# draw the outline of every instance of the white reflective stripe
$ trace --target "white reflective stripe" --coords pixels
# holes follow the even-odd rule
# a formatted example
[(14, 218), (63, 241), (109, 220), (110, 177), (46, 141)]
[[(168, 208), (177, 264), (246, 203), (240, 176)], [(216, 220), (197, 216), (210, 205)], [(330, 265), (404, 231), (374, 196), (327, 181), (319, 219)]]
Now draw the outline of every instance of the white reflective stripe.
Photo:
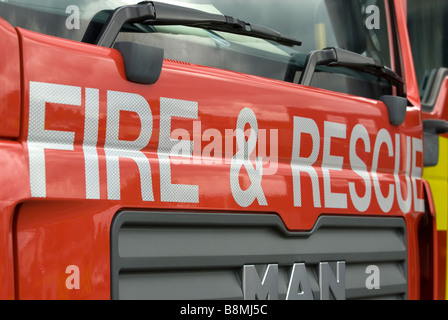
[[(196, 185), (174, 184), (172, 183), (170, 155), (174, 147), (181, 145), (181, 147), (184, 152), (183, 157), (187, 154), (191, 156), (193, 149), (193, 141), (187, 141), (173, 140), (170, 138), (171, 134), (171, 118), (176, 117), (194, 119), (198, 118), (198, 102), (164, 98), (160, 98), (160, 124), (158, 154), (160, 171), (160, 178), (161, 200), (163, 202), (195, 203), (199, 203), (199, 187)], [(182, 156), (178, 154), (175, 156)], [(190, 151), (187, 153), (186, 150)]]
[[(231, 161), (230, 176), (230, 184), (233, 197), (239, 206), (244, 207), (248, 207), (257, 199), (259, 205), (266, 206), (267, 202), (261, 185), (263, 173), (263, 168), (262, 159), (256, 157), (255, 168), (252, 164), (249, 157), (251, 153), (255, 150), (258, 138), (258, 125), (255, 113), (249, 108), (243, 108), (238, 117), (236, 128), (236, 139), (238, 148), (238, 152), (234, 156)], [(250, 185), (246, 190), (242, 190), (239, 180), (240, 171), (243, 166), (250, 181)], [(247, 142), (246, 142), (244, 129), (248, 123), (250, 127), (250, 135)]]
[(99, 90), (87, 88), (85, 92), (85, 123), (84, 134), (83, 149), (85, 161), (86, 194), (86, 199), (100, 199), (100, 192), (99, 169), (97, 146), (98, 134), (99, 108)]
[(353, 204), (357, 210), (361, 212), (365, 212), (368, 208), (370, 206), (372, 193), (372, 186), (370, 177), (367, 171), (367, 166), (358, 156), (356, 152), (356, 145), (358, 140), (363, 141), (365, 150), (365, 152), (370, 153), (371, 151), (370, 140), (367, 129), (362, 125), (358, 124), (353, 129), (350, 141), (350, 162), (352, 170), (363, 179), (365, 186), (365, 191), (364, 196), (358, 196), (357, 191), (356, 193), (355, 183), (351, 182), (349, 184), (350, 196)]
[(81, 105), (81, 88), (72, 86), (35, 82), (30, 82), (29, 119), (27, 144), (29, 155), (30, 185), (31, 193), (31, 197), (46, 197), (46, 179), (45, 156), (45, 149), (70, 150), (74, 150), (74, 132), (47, 130), (45, 128), (46, 103), (52, 103), (79, 106)]
[[(291, 167), (293, 178), (293, 184), (294, 206), (298, 207), (302, 207), (301, 176), (301, 172), (307, 173), (311, 179), (314, 203), (314, 207), (320, 208), (321, 206), (319, 182), (319, 178), (313, 164), (316, 162), (319, 155), (320, 143), (320, 135), (319, 130), (315, 121), (311, 119), (299, 117), (294, 117), (293, 138), (293, 143), (291, 161)], [(301, 143), (301, 136), (303, 132), (312, 136), (313, 146), (311, 154), (306, 158), (300, 157)]]
[[(132, 159), (138, 166), (140, 175), (141, 191), (142, 201), (154, 201), (153, 195), (151, 171), (149, 160), (141, 150), (147, 146), (151, 138), (153, 122), (152, 113), (149, 105), (143, 97), (137, 94), (112, 91), (108, 91), (107, 100), (107, 116), (106, 139), (104, 148), (106, 156), (107, 168), (107, 177), (108, 199), (113, 200), (121, 200), (119, 158), (125, 158)], [(134, 112), (138, 114), (141, 122), (141, 128), (139, 136), (136, 140), (132, 141), (119, 140), (119, 132), (120, 110)]]
[(394, 176), (396, 188), (397, 200), (400, 208), (403, 213), (407, 213), (410, 211), (412, 203), (412, 195), (410, 174), (411, 166), (411, 139), (408, 135), (406, 138), (406, 173), (405, 171), (406, 189), (407, 192), (405, 201), (402, 192), (399, 172), (400, 166), (400, 158), (401, 150), (400, 135), (396, 133), (395, 138), (396, 148), (395, 155), (395, 165)]
[(387, 213), (391, 210), (394, 200), (394, 185), (392, 184), (389, 185), (389, 191), (386, 197), (383, 196), (377, 172), (379, 160), (380, 151), (382, 144), (386, 144), (388, 151), (388, 156), (393, 158), (394, 152), (393, 145), (391, 137), (389, 133), (386, 129), (381, 129), (378, 134), (376, 140), (374, 148), (372, 167), (371, 171), (374, 188), (378, 203), (380, 207), (383, 212)]
[(324, 124), (324, 139), (323, 154), (322, 171), (324, 187), (324, 199), (326, 208), (334, 208), (347, 209), (347, 195), (342, 193), (335, 193), (331, 191), (331, 182), (330, 171), (342, 171), (342, 167), (344, 159), (343, 157), (331, 155), (331, 142), (332, 138), (346, 139), (346, 125), (338, 123), (330, 122), (326, 121)]
[[(414, 205), (414, 212), (425, 212), (424, 199), (418, 198), (417, 181), (421, 181), (422, 171), (422, 167), (418, 167), (416, 163), (417, 159), (417, 153), (423, 153), (423, 143), (421, 139), (413, 138), (412, 139), (413, 152), (412, 159), (412, 170), (411, 177), (413, 187)], [(423, 154), (422, 157), (423, 159)]]

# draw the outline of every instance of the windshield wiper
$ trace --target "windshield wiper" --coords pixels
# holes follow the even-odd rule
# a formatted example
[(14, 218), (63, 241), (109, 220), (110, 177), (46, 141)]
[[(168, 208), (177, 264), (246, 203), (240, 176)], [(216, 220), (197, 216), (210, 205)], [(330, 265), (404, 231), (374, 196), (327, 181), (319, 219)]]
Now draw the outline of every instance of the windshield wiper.
[(399, 126), (404, 122), (406, 115), (408, 102), (406, 92), (406, 85), (403, 78), (396, 73), (373, 58), (367, 57), (354, 52), (338, 48), (325, 48), (325, 49), (313, 51), (308, 54), (303, 71), (300, 78), (299, 83), (306, 86), (310, 86), (314, 74), (317, 66), (340, 67), (348, 68), (371, 74), (389, 81), (390, 84), (396, 86), (397, 90), (396, 95), (383, 95), (379, 98), (385, 105), (387, 109), (390, 123), (395, 126)]
[(403, 78), (401, 77), (392, 70), (383, 65), (378, 61), (372, 58), (361, 55), (354, 52), (332, 47), (310, 52), (306, 60), (304, 70), (301, 75), (299, 83), (303, 85), (310, 86), (313, 76), (318, 65), (334, 67), (343, 67), (356, 70), (377, 76), (387, 80), (397, 87), (399, 96), (406, 96), (406, 87)]
[(245, 22), (234, 17), (209, 13), (194, 9), (163, 3), (149, 1), (140, 3), (136, 5), (123, 6), (114, 10), (104, 26), (96, 42), (98, 46), (111, 47), (115, 40), (123, 25), (127, 23), (138, 23), (150, 25), (181, 25), (201, 28), (238, 34), (274, 41), (288, 46), (301, 45), (301, 41), (295, 39), (291, 37), (285, 36), (278, 32), (269, 28), (262, 26)]

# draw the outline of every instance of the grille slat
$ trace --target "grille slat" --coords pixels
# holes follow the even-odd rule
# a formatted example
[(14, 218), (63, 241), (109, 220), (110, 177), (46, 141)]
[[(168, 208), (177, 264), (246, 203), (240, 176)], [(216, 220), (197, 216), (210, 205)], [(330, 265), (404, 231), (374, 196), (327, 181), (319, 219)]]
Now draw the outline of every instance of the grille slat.
[[(398, 218), (336, 217), (320, 217), (312, 231), (302, 232), (289, 232), (284, 226), (277, 215), (241, 214), (171, 213), (137, 212), (120, 212), (114, 220), (111, 233), (112, 281), (112, 299), (242, 299), (241, 271), (244, 265), (258, 265), (277, 264), (279, 271), (279, 299), (285, 299), (289, 277), (289, 271), (294, 263), (305, 263), (311, 288), (315, 298), (319, 297), (318, 264), (322, 262), (346, 261), (346, 299), (372, 299), (407, 298), (407, 258), (405, 220)], [(368, 276), (365, 269), (370, 265), (377, 265), (380, 271), (380, 289), (367, 290), (365, 282)]]
[[(250, 264), (264, 264), (269, 262), (283, 264), (288, 264), (292, 259), (297, 262), (317, 263), (323, 261), (335, 261), (340, 260), (341, 254), (352, 263), (357, 263), (369, 261), (372, 256), (377, 256), (381, 255), (381, 257), (375, 260), (376, 264), (383, 262), (402, 260), (406, 260), (406, 254), (402, 252), (390, 252), (386, 253), (382, 252), (364, 253), (347, 253), (343, 252), (326, 254), (326, 258), (322, 261), (322, 252), (317, 255), (309, 254), (305, 256), (304, 254), (296, 255), (283, 255), (273, 254), (269, 255), (269, 260), (267, 261), (266, 255), (243, 255), (223, 256), (212, 255), (205, 257), (188, 257), (184, 256), (178, 257), (130, 258), (126, 258), (121, 261), (121, 268), (137, 270), (140, 269), (148, 269), (147, 265), (152, 269), (183, 269), (187, 267), (192, 268), (200, 268), (205, 264), (210, 268), (217, 268), (228, 267), (230, 268), (246, 264), (250, 256)], [(179, 259), (182, 259), (182, 266), (179, 266)]]

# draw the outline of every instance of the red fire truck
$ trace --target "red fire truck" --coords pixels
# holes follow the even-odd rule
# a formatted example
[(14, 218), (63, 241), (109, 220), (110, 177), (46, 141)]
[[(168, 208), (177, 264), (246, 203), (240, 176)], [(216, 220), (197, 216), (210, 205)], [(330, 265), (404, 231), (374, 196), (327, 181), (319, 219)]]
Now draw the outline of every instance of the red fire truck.
[[(425, 121), (408, 33), (405, 5), (402, 0), (245, 1), (211, 0), (150, 1), (114, 0), (0, 0), (0, 169), (0, 299), (147, 299), (151, 300), (206, 299), (443, 299), (444, 279), (438, 278), (440, 243), (437, 239), (436, 214), (430, 184), (422, 178), (424, 165), (436, 162), (438, 136), (447, 126), (441, 117)], [(446, 103), (447, 81), (441, 89), (433, 85), (434, 95)]]

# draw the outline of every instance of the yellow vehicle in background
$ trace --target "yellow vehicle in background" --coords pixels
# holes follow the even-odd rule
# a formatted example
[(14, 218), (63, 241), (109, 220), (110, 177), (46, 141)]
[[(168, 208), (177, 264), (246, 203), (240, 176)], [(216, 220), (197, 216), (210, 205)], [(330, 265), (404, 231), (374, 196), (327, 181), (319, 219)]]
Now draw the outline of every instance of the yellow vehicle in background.
[(427, 257), (421, 265), (421, 278), (422, 298), (433, 299), (448, 299), (448, 287), (445, 282), (448, 277), (447, 265), (448, 184), (448, 136), (447, 132), (448, 108), (448, 2), (444, 0), (405, 0), (407, 13), (409, 34), (412, 48), (417, 79), (419, 84), (425, 130), (425, 159), (424, 178), (429, 184), (434, 200), (434, 207), (429, 209), (435, 218), (434, 233), (423, 231), (419, 235), (420, 241), (427, 244), (421, 247), (420, 254)]

